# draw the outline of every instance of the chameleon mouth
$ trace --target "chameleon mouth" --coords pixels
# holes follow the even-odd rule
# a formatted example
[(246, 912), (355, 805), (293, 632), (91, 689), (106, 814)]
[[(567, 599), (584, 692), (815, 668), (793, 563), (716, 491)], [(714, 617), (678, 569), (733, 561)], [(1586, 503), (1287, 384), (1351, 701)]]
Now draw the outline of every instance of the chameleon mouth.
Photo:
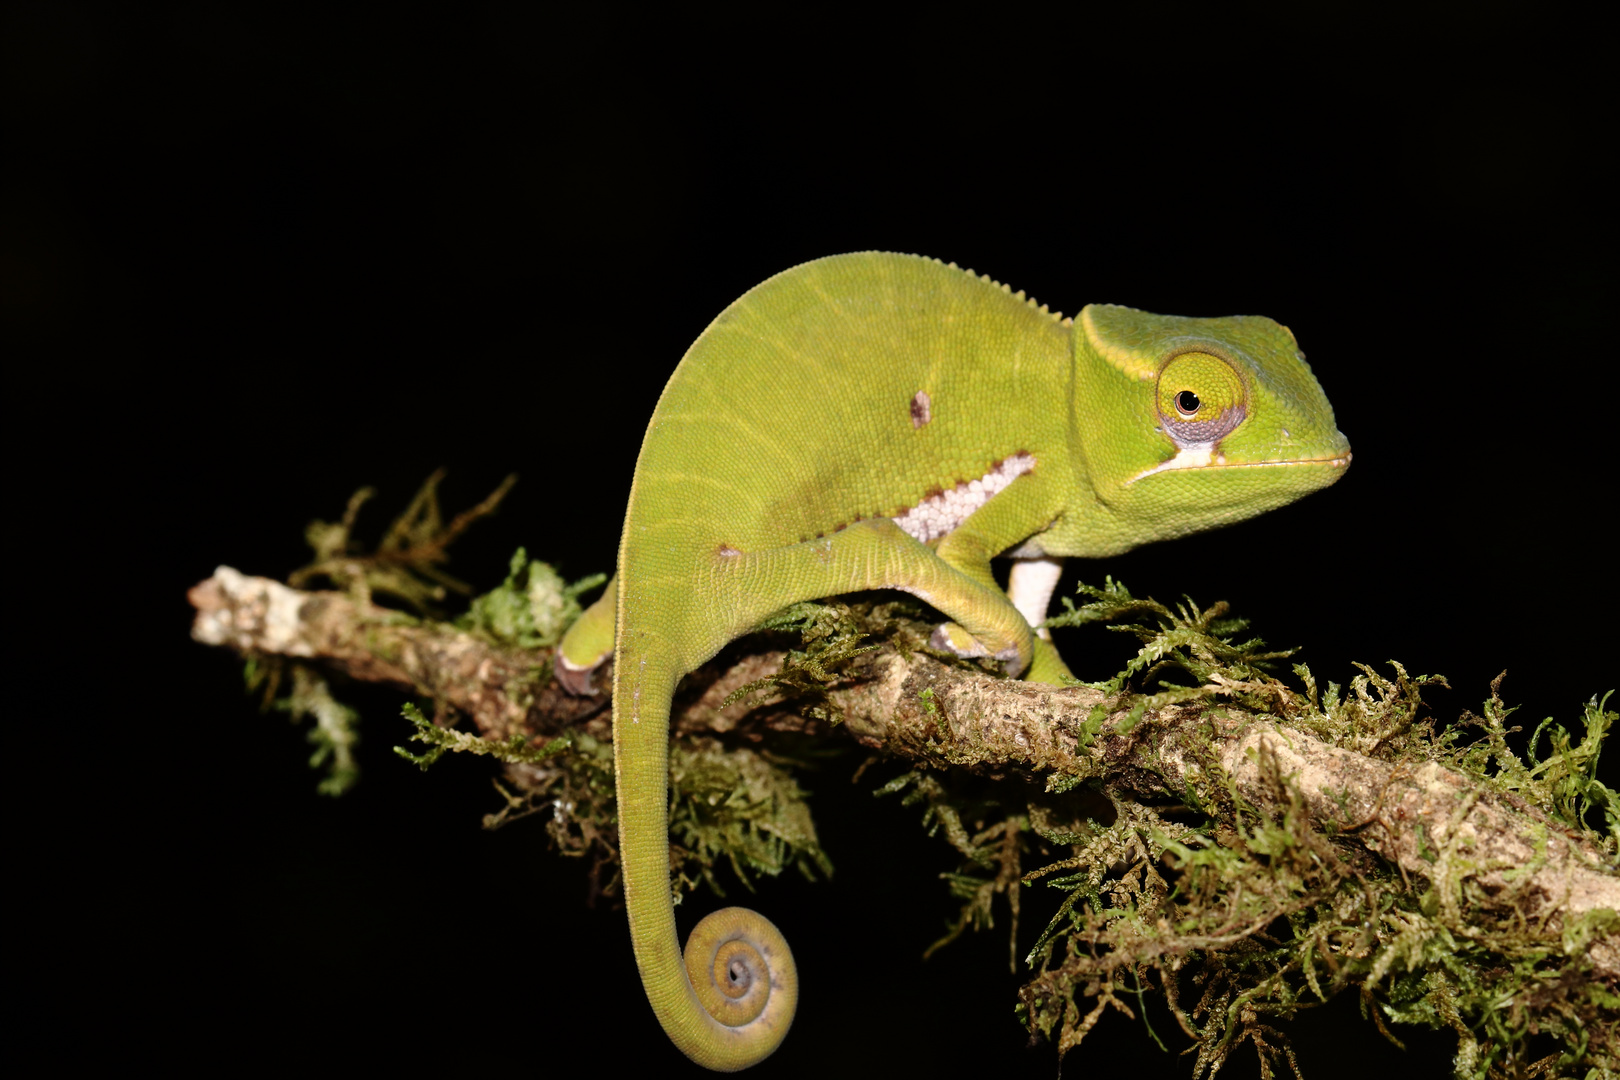
[(1346, 467), (1350, 464), (1353, 454), (1347, 450), (1343, 454), (1330, 457), (1294, 459), (1239, 463), (1220, 462), (1219, 460), (1205, 467), (1217, 469), (1253, 468), (1304, 465), (1322, 465), (1341, 468)]
[(1347, 449), (1341, 454), (1328, 457), (1288, 459), (1248, 462), (1230, 462), (1210, 446), (1183, 447), (1173, 458), (1140, 473), (1125, 482), (1125, 487), (1154, 474), (1171, 471), (1196, 470), (1226, 470), (1252, 468), (1289, 467), (1315, 465), (1333, 468), (1345, 468), (1350, 464), (1353, 454)]

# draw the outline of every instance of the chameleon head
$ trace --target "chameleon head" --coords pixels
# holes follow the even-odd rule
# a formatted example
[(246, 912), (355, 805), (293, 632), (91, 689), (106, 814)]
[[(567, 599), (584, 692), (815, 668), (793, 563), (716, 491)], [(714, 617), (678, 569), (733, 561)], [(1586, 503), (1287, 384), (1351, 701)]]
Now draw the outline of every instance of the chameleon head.
[(1338, 480), (1351, 460), (1350, 446), (1335, 424), (1332, 409), (1289, 328), (1263, 317), (1187, 318), (1157, 315), (1113, 305), (1090, 305), (1081, 312), (1075, 337), (1078, 412), (1074, 421), (1098, 499), (1137, 534), (1137, 541), (1172, 537), (1243, 519), (1292, 501)]

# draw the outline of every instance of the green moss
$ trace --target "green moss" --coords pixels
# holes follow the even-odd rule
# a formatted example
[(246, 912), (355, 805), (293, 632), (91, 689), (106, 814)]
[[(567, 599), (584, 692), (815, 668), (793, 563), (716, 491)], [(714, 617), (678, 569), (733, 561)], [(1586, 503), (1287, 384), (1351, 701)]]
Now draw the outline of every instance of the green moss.
[[(305, 737), (314, 747), (309, 760), (310, 767), (325, 774), (317, 785), (317, 792), (335, 797), (346, 792), (359, 780), (360, 770), (354, 754), (359, 742), (357, 711), (333, 698), (326, 680), (307, 665), (250, 657), (244, 672), (247, 689), (262, 691), (264, 708), (284, 712), (294, 724), (307, 719), (315, 721)], [(277, 697), (286, 673), (291, 670), (291, 686), (285, 696)]]
[(809, 880), (832, 873), (832, 864), (820, 846), (805, 794), (788, 770), (747, 747), (726, 747), (717, 739), (701, 738), (681, 742), (672, 747), (670, 768), (672, 860), (681, 868), (673, 877), (677, 898), (701, 879), (718, 895), (725, 895), (712, 869), (721, 861), (728, 863), (744, 886), (752, 889), (752, 875), (776, 876), (792, 865)]
[[(1010, 906), (1009, 966), (1016, 971), (1016, 941), (1020, 911), (1018, 884), (1029, 822), (1027, 816), (1008, 812), (998, 785), (979, 785), (978, 793), (970, 795), (948, 786), (939, 776), (913, 769), (879, 788), (873, 794), (879, 797), (903, 792), (902, 805), (923, 805), (922, 821), (931, 836), (941, 831), (952, 846), (966, 859), (957, 872), (942, 874), (952, 896), (961, 902), (957, 918), (949, 924), (946, 933), (925, 950), (925, 958), (956, 939), (967, 929), (979, 930), (994, 927), (994, 898), (1005, 895)], [(963, 821), (974, 822), (971, 832)]]
[[(1295, 1065), (1283, 1023), (1311, 1004), (1353, 991), (1377, 1028), (1394, 1040), (1390, 1025), (1445, 1027), (1456, 1032), (1458, 1077), (1613, 1076), (1620, 1067), (1614, 992), (1593, 978), (1588, 944), (1618, 927), (1615, 912), (1589, 911), (1555, 931), (1530, 924), (1480, 892), (1455, 845), (1427, 844), (1422, 857), (1435, 868), (1428, 876), (1408, 874), (1374, 856), (1352, 837), (1315, 826), (1296, 787), (1267, 760), (1258, 761), (1278, 809), (1267, 810), (1244, 801), (1209, 752), (1200, 789), (1186, 792), (1174, 817), (1104, 787), (1114, 813), (1064, 825), (1012, 783), (964, 796), (953, 782), (909, 773), (885, 787), (927, 804), (924, 822), (968, 859), (947, 881), (965, 903), (952, 932), (990, 924), (990, 902), (1006, 871), (992, 859), (996, 838), (1029, 831), (1069, 854), (1021, 875), (1024, 883), (1062, 890), (1060, 907), (1025, 958), (1033, 974), (1020, 993), (1018, 1017), (1067, 1053), (1110, 1008), (1134, 1017), (1148, 993), (1163, 993), (1194, 1054), (1194, 1078), (1212, 1075), (1245, 1043), (1256, 1048), (1264, 1077)], [(1510, 747), (1498, 680), (1482, 713), (1441, 732), (1426, 713), (1421, 692), (1442, 678), (1410, 675), (1395, 662), (1391, 678), (1362, 665), (1347, 687), (1319, 688), (1308, 668), (1297, 667), (1303, 694), (1270, 675), (1270, 664), (1289, 653), (1264, 651), (1260, 640), (1235, 641), (1241, 622), (1224, 618), (1225, 605), (1164, 607), (1109, 581), (1103, 589), (1082, 589), (1093, 601), (1053, 620), (1065, 624), (1117, 620), (1143, 642), (1139, 652), (1115, 678), (1093, 685), (1111, 695), (1086, 728), (1125, 707), (1131, 718), (1173, 701), (1229, 699), (1341, 747), (1396, 763), (1440, 762), (1473, 776), (1483, 789), (1510, 793), (1584, 836), (1612, 857), (1616, 852), (1617, 796), (1596, 778), (1601, 746), (1616, 717), (1595, 697), (1585, 707), (1579, 738), (1550, 719), (1539, 725), (1522, 760)], [(1197, 686), (1170, 685), (1170, 674), (1193, 675)], [(971, 832), (960, 824), (973, 812), (984, 816)]]
[[(1522, 759), (1508, 746), (1508, 736), (1521, 729), (1506, 727), (1507, 718), (1517, 709), (1505, 705), (1499, 695), (1501, 675), (1492, 684), (1491, 698), (1483, 706), (1481, 716), (1466, 712), (1459, 726), (1438, 736), (1436, 746), (1452, 766), (1487, 780), (1493, 789), (1515, 794), (1604, 849), (1611, 859), (1620, 856), (1620, 795), (1597, 779), (1598, 757), (1617, 715), (1606, 707), (1612, 692), (1585, 702), (1581, 723), (1584, 732), (1577, 743), (1568, 729), (1548, 717), (1541, 722), (1531, 737), (1526, 758)], [(1480, 738), (1466, 744), (1462, 738), (1470, 727), (1481, 730)], [(1546, 757), (1539, 752), (1545, 735), (1547, 746)]]
[(444, 522), (438, 502), (437, 489), (446, 472), (440, 468), (425, 481), (403, 513), (394, 519), (378, 544), (368, 553), (354, 534), (360, 510), (377, 492), (368, 486), (353, 494), (339, 522), (313, 521), (304, 533), (314, 555), (310, 563), (289, 575), (288, 585), (305, 589), (321, 579), (367, 602), (377, 595), (388, 596), (421, 613), (430, 614), (450, 593), (471, 594), (471, 588), (443, 571), (450, 545), (474, 522), (492, 514), (516, 482), (516, 475), (509, 476), (484, 501)]
[[(1124, 669), (1109, 680), (1077, 683), (1110, 695), (1093, 709), (1079, 732), (1082, 748), (1100, 733), (1109, 716), (1123, 707), (1127, 710), (1124, 722), (1111, 730), (1127, 733), (1147, 711), (1202, 698), (1226, 697), (1262, 712), (1275, 705), (1281, 688), (1270, 675), (1276, 663), (1297, 650), (1267, 651), (1263, 639), (1234, 640), (1248, 625), (1247, 620), (1228, 617), (1229, 606), (1222, 600), (1203, 611), (1188, 597), (1173, 610), (1151, 598), (1136, 599), (1123, 584), (1108, 577), (1101, 589), (1080, 583), (1077, 591), (1094, 599), (1078, 607), (1067, 597), (1062, 598), (1065, 611), (1045, 621), (1046, 627), (1073, 627), (1106, 622), (1109, 630), (1135, 636), (1143, 643)], [(1192, 678), (1194, 685), (1184, 685), (1168, 680), (1173, 675)]]
[[(673, 743), (670, 762), (670, 815), (672, 883), (677, 901), (701, 883), (722, 897), (725, 891), (714, 870), (718, 865), (729, 865), (743, 885), (751, 889), (755, 875), (775, 876), (792, 867), (811, 880), (832, 873), (832, 864), (819, 844), (805, 793), (787, 766), (750, 747), (728, 747), (718, 739), (704, 738)], [(572, 751), (523, 774), (521, 795), (497, 784), (506, 806), (485, 818), (485, 827), (496, 828), (537, 813), (549, 813), (548, 832), (555, 847), (566, 856), (593, 859), (592, 879), (597, 892), (612, 895), (618, 888), (618, 843), (612, 745), (578, 732), (572, 736)]]
[(416, 705), (408, 703), (402, 707), (402, 716), (416, 728), (410, 739), (427, 745), (428, 749), (423, 754), (415, 754), (400, 746), (392, 747), (396, 754), (416, 764), (424, 771), (448, 752), (470, 753), (476, 755), (493, 757), (509, 764), (538, 764), (567, 750), (572, 744), (572, 737), (565, 735), (536, 746), (530, 737), (517, 733), (504, 740), (488, 739), (434, 724)]
[(578, 596), (603, 584), (608, 579), (606, 574), (593, 575), (569, 584), (547, 563), (529, 559), (521, 546), (511, 558), (507, 579), (495, 589), (472, 600), (466, 613), (455, 620), (455, 626), (497, 644), (529, 649), (552, 647), (560, 640), (564, 631), (583, 612)]
[(492, 830), (538, 814), (546, 814), (546, 830), (554, 848), (567, 857), (589, 859), (592, 896), (616, 894), (619, 880), (614, 766), (611, 743), (599, 740), (582, 731), (572, 733), (570, 751), (532, 769), (508, 770), (514, 791), (497, 781), (491, 781), (505, 803), (499, 811), (484, 815), (483, 826)]
[(842, 721), (842, 712), (826, 692), (844, 679), (849, 660), (877, 649), (879, 645), (866, 643), (872, 631), (873, 605), (867, 604), (859, 614), (848, 604), (839, 602), (823, 603), (802, 602), (783, 609), (755, 628), (756, 632), (798, 632), (802, 648), (790, 650), (777, 674), (740, 686), (726, 697), (721, 708), (751, 699), (757, 693), (770, 689), (793, 702), (795, 710), (804, 716), (836, 724)]

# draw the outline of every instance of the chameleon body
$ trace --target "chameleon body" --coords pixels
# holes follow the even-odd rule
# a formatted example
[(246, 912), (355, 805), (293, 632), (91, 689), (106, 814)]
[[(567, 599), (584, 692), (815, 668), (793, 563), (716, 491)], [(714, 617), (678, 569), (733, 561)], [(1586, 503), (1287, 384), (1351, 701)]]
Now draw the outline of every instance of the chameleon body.
[[(912, 592), (949, 617), (933, 641), (960, 654), (998, 657), (1009, 673), (1056, 684), (1068, 671), (1048, 640), (1030, 627), (1044, 616), (1061, 556), (1097, 557), (1246, 518), (1335, 482), (1351, 458), (1328, 403), (1288, 328), (1262, 317), (1178, 318), (1095, 304), (1070, 321), (993, 281), (933, 260), (889, 253), (860, 253), (811, 261), (765, 281), (725, 309), (692, 345), (660, 397), (637, 462), (613, 584), (571, 629), (558, 654), (559, 678), (586, 692), (591, 669), (614, 653), (613, 720), (623, 881), (634, 951), (649, 1001), (668, 1035), (692, 1060), (718, 1071), (744, 1068), (771, 1054), (787, 1031), (797, 999), (797, 974), (785, 941), (763, 917), (740, 907), (715, 913), (694, 931), (683, 961), (672, 907), (667, 820), (668, 718), (676, 681), (775, 611), (799, 601), (879, 587)], [(1011, 598), (992, 577), (991, 557), (1012, 555)]]

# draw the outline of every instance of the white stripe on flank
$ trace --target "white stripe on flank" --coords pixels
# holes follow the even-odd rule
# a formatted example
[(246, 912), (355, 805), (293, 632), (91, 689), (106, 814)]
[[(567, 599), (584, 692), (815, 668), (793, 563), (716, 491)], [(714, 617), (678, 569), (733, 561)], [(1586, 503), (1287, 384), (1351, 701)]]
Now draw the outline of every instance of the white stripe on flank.
[(924, 544), (944, 536), (955, 530), (975, 511), (1008, 486), (1017, 478), (1035, 468), (1036, 460), (1033, 455), (1021, 452), (1005, 459), (996, 467), (978, 479), (961, 482), (951, 489), (926, 499), (893, 519), (900, 528)]

